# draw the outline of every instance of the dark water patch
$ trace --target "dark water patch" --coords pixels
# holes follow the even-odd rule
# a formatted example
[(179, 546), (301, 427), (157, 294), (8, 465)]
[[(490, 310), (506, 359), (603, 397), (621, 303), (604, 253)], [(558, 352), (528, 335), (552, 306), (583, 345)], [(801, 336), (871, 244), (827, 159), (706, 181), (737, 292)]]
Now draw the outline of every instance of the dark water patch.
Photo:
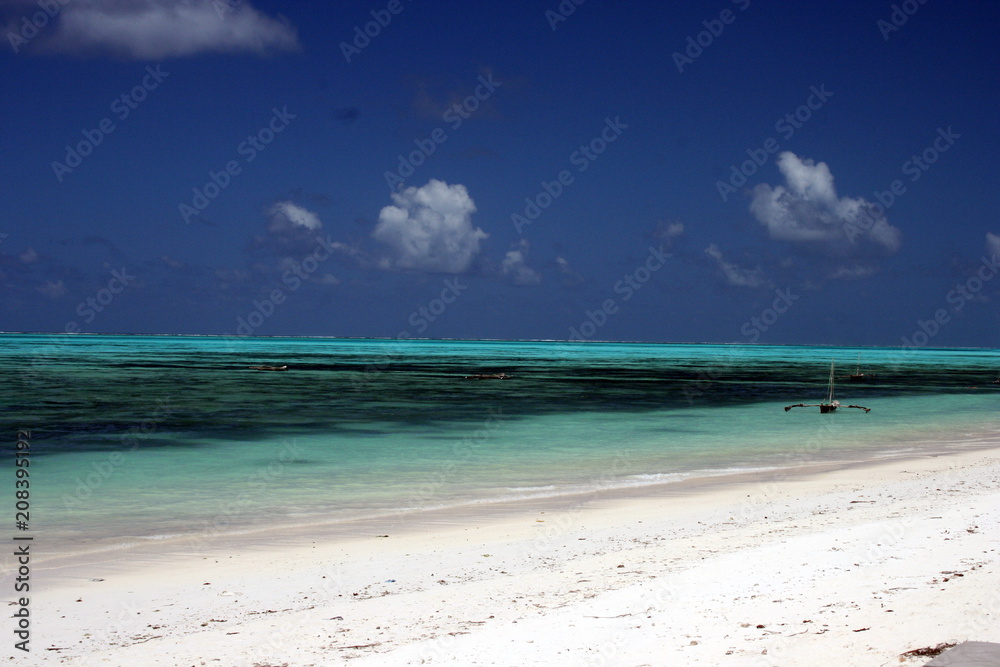
[[(243, 440), (313, 434), (343, 434), (378, 437), (386, 426), (424, 433), (448, 426), (483, 424), (493, 410), (508, 419), (585, 412), (632, 414), (653, 411), (673, 412), (764, 403), (814, 402), (826, 396), (830, 356), (851, 354), (824, 348), (808, 359), (808, 349), (723, 348), (719, 346), (572, 346), (553, 344), (334, 341), (242, 340), (219, 342), (168, 338), (63, 337), (57, 346), (46, 346), (44, 337), (35, 337), (32, 351), (21, 350), (9, 338), (0, 351), (19, 358), (29, 372), (0, 370), (0, 421), (5, 428), (41, 427), (71, 448), (76, 437), (99, 436), (114, 440), (145, 423), (157, 432), (197, 439)], [(837, 397), (854, 403), (906, 396), (946, 395), (997, 390), (997, 355), (988, 351), (953, 354), (933, 352), (933, 359), (922, 363), (920, 355), (881, 358), (875, 351), (860, 370), (874, 376), (870, 382), (838, 381)], [(258, 371), (247, 368), (254, 364), (289, 365), (287, 371)], [(506, 379), (465, 379), (479, 373), (506, 373)], [(837, 376), (856, 371), (855, 364), (840, 363)]]

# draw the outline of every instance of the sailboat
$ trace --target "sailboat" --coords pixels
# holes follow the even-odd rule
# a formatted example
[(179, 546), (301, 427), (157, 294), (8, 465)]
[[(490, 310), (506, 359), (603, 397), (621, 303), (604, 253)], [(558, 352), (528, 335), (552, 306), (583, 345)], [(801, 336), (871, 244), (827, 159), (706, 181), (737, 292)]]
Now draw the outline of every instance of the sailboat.
[(834, 395), (835, 375), (834, 362), (831, 362), (828, 390), (826, 401), (818, 404), (796, 404), (784, 407), (786, 412), (795, 407), (812, 407), (819, 406), (821, 414), (831, 413), (842, 407), (862, 409), (867, 413), (872, 409), (858, 405), (852, 405), (842, 406), (839, 401), (835, 400)]
[(845, 379), (851, 382), (868, 382), (874, 380), (876, 376), (870, 374), (862, 373), (860, 369), (860, 361), (861, 355), (859, 352), (856, 370), (854, 373), (845, 376), (841, 376), (841, 379)]

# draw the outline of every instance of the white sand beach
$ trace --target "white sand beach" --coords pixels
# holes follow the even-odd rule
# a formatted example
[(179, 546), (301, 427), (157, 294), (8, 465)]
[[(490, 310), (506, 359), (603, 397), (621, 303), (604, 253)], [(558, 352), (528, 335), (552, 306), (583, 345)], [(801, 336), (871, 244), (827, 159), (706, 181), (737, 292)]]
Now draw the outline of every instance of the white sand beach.
[(1000, 639), (1000, 448), (959, 453), (653, 487), (633, 492), (438, 513), (310, 531), (278, 531), (218, 541), (207, 551), (170, 543), (99, 557), (47, 557), (43, 538), (34, 545), (31, 655), (9, 648), (10, 664), (196, 666), (413, 665), (858, 665), (922, 665), (930, 658), (899, 659), (903, 652), (944, 642)]

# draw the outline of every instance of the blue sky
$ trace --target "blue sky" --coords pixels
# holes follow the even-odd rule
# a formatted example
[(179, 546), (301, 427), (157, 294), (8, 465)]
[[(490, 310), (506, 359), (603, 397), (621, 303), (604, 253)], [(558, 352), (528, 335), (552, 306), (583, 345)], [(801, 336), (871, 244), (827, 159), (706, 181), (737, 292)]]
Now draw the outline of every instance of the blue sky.
[(565, 1), (464, 3), (105, 0), (0, 1), (5, 97), (0, 168), (0, 330), (19, 331), (622, 340), (998, 347), (1000, 196), (994, 171), (1000, 141), (997, 42), (1000, 6), (989, 2), (763, 2), (743, 0), (686, 3)]

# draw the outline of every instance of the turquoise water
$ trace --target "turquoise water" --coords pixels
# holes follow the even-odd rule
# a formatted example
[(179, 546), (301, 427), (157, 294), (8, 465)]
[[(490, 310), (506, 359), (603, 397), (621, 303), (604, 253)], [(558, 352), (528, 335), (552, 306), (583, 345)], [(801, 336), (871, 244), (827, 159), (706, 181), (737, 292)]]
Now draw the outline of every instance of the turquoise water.
[[(1000, 354), (995, 350), (963, 350), (478, 341), (424, 341), (144, 336), (38, 336), (0, 335), (0, 419), (8, 446), (0, 471), (13, 484), (16, 430), (31, 430), (31, 529), (52, 544), (120, 544), (172, 535), (192, 535), (206, 541), (231, 531), (383, 515), (406, 511), (549, 496), (603, 488), (639, 486), (727, 472), (775, 468), (815, 461), (842, 461), (975, 446), (1000, 431), (996, 408), (1000, 392)], [(870, 383), (838, 383), (839, 400), (873, 408), (820, 415), (817, 408), (783, 411), (784, 405), (823, 399), (831, 360), (843, 375), (854, 371), (860, 359), (861, 370), (877, 377)], [(466, 374), (501, 372), (509, 379), (465, 379)], [(259, 364), (289, 365), (283, 373), (251, 370)]]

